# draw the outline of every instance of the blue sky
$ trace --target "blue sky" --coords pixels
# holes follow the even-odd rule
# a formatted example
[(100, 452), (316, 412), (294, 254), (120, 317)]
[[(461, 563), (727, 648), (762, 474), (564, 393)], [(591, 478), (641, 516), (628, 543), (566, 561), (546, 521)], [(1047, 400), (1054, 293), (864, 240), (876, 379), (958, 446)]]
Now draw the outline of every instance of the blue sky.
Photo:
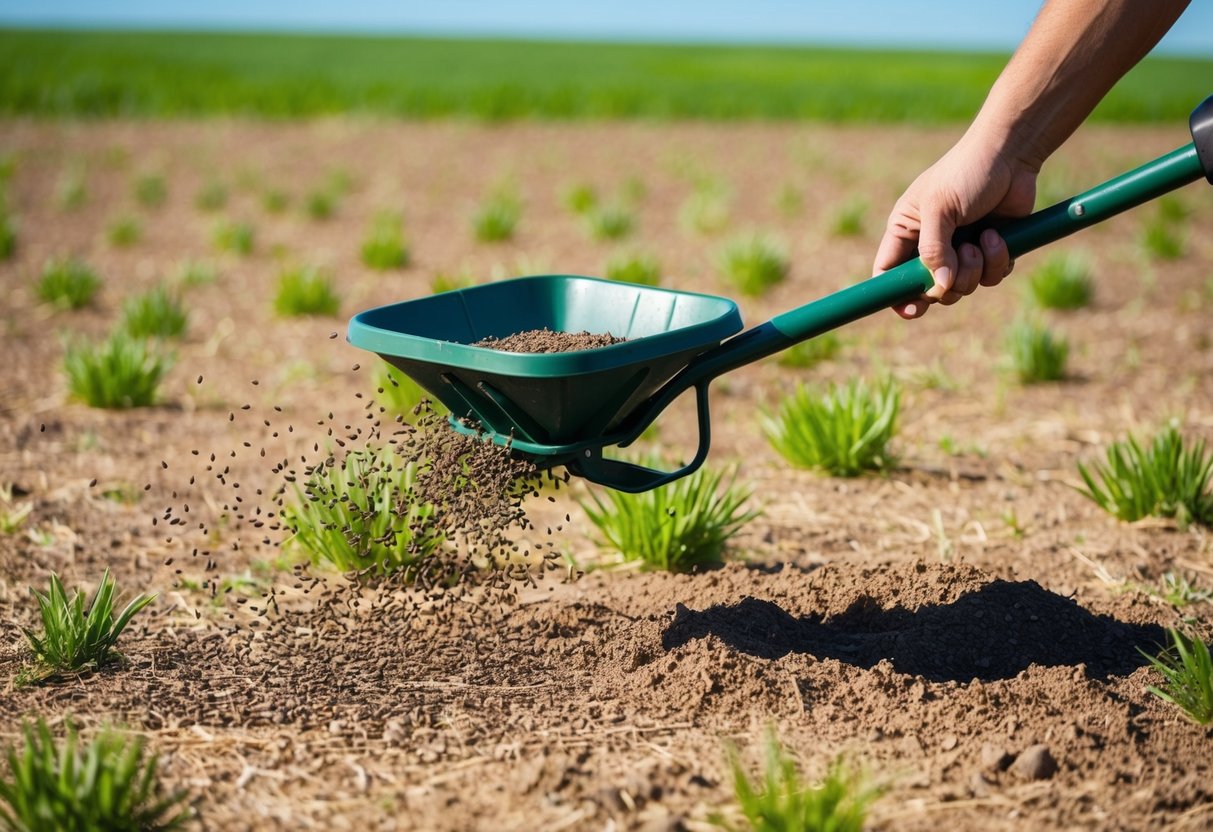
[[(212, 0), (206, 3), (159, 0), (0, 0), (0, 26), (147, 27), (478, 35), (676, 41), (771, 42), (988, 50), (1011, 50), (1022, 36), (1040, 4), (1039, 0), (937, 0), (928, 3), (903, 0), (858, 0), (854, 2), (799, 0), (702, 0), (680, 3), (634, 0), (588, 3), (567, 0), (418, 2), (414, 0), (288, 0)], [(1181, 20), (1159, 47), (1158, 52), (1213, 57), (1213, 2), (1194, 0)]]

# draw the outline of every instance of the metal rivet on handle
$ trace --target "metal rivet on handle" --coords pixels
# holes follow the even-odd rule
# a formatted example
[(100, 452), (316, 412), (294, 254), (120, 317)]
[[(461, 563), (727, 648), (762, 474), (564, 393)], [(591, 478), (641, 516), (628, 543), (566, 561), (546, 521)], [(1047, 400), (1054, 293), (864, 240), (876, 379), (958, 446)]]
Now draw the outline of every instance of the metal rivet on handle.
[(1081, 203), (1073, 205), (1073, 211), (1074, 215), (1078, 217), (1082, 217), (1085, 213), (1085, 207)]

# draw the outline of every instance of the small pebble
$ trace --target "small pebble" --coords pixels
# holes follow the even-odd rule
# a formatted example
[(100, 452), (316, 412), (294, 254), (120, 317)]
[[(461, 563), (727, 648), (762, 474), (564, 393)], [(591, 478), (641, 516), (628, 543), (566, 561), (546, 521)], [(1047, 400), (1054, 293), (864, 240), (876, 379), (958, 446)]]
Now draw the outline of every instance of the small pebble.
[(1036, 744), (1029, 747), (1019, 754), (1010, 767), (1011, 772), (1026, 780), (1043, 780), (1051, 778), (1058, 771), (1058, 764), (1051, 754), (1047, 746), (1043, 744)]

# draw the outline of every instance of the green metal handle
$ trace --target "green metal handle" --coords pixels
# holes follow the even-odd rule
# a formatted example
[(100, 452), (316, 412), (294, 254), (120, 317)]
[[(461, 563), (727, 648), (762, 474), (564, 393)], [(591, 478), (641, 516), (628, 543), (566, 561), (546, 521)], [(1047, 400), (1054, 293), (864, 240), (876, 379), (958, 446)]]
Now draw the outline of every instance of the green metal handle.
[[(697, 359), (689, 368), (683, 387), (752, 362), (797, 343), (885, 309), (913, 299), (933, 286), (932, 276), (919, 257), (886, 272), (805, 305), (776, 316), (768, 322), (732, 338)], [(994, 228), (1005, 240), (1012, 258), (1020, 256), (1206, 176), (1193, 143), (1188, 144), (1067, 200), (1020, 219), (983, 222), (958, 230), (958, 239), (974, 239), (986, 228)]]

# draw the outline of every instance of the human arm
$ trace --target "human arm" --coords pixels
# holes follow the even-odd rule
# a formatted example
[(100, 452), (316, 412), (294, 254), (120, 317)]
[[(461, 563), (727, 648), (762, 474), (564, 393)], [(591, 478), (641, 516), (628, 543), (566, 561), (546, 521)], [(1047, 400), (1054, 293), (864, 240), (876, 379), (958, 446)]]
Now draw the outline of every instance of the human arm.
[(1031, 212), (1035, 199), (1037, 174), (1048, 157), (1077, 129), (1112, 86), (1158, 42), (1188, 5), (1187, 0), (1047, 0), (1023, 41), (995, 83), (976, 117), (958, 142), (910, 185), (891, 211), (873, 266), (873, 274), (885, 271), (918, 254), (931, 271), (936, 284), (919, 299), (895, 308), (903, 318), (919, 318), (934, 301), (950, 305), (979, 287), (997, 285), (1013, 267), (1004, 242), (991, 229), (983, 233), (978, 244), (964, 243), (955, 251), (950, 242), (957, 227), (991, 216), (1018, 217)]

